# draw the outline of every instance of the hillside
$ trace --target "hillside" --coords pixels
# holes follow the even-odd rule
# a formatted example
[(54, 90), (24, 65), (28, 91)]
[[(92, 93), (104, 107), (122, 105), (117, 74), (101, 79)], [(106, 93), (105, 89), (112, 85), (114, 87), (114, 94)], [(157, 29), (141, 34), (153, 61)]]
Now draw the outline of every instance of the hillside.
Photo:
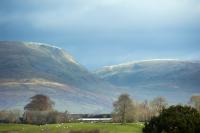
[(73, 57), (62, 49), (49, 45), (40, 43), (28, 42), (9, 42), (1, 41), (0, 44), (0, 109), (18, 108), (22, 108), (28, 101), (30, 97), (36, 94), (41, 93), (50, 96), (56, 103), (56, 108), (60, 110), (64, 110), (66, 109), (74, 113), (93, 112), (106, 112), (111, 109), (112, 98), (116, 95), (112, 93), (107, 93), (108, 87), (111, 91), (113, 87), (107, 83), (101, 80), (92, 74), (75, 60)]
[(186, 61), (165, 59), (161, 60), (150, 60), (135, 62), (131, 62), (123, 64), (115, 65), (111, 66), (107, 66), (101, 69), (95, 71), (95, 74), (107, 81), (113, 84), (113, 85), (120, 86), (122, 90), (127, 91), (131, 94), (137, 98), (142, 99), (150, 99), (156, 96), (163, 96), (167, 98), (170, 103), (187, 103), (191, 95), (200, 93), (200, 61)]
[(191, 95), (200, 94), (200, 61), (166, 60), (149, 60), (136, 62), (132, 62), (111, 66), (107, 66), (92, 73), (90, 72), (79, 63), (69, 54), (64, 50), (48, 44), (29, 42), (22, 42), (0, 41), (0, 109), (6, 109), (17, 108), (22, 109), (29, 101), (30, 97), (36, 94), (43, 94), (47, 95), (54, 100), (56, 104), (55, 108), (59, 110), (64, 110), (66, 109), (72, 113), (109, 113), (112, 109), (112, 101), (121, 93), (128, 93), (135, 98), (140, 100), (151, 99), (157, 96), (165, 96), (171, 104), (178, 103), (187, 103)]

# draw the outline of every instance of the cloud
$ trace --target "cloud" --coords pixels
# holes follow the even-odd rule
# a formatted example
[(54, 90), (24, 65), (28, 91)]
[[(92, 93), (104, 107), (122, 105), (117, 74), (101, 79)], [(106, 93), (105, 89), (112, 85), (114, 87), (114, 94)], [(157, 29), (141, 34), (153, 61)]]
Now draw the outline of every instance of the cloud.
[[(116, 30), (135, 28), (148, 29), (157, 28), (161, 28), (181, 26), (186, 26), (194, 25), (200, 22), (200, 2), (193, 0), (108, 0), (95, 0), (97, 1), (90, 0), (72, 0), (74, 1), (66, 0), (36, 0), (28, 1), (24, 0), (20, 0), (12, 4), (17, 6), (14, 6), (9, 13), (1, 14), (1, 24), (10, 21), (25, 21), (32, 26), (36, 28), (44, 29), (48, 30), (63, 29), (71, 30), (82, 29), (86, 28), (89, 30), (97, 29), (95, 30), (109, 29)], [(7, 2), (7, 6), (11, 3)]]
[[(116, 63), (133, 59), (160, 58), (160, 57), (175, 58), (199, 57), (200, 39), (199, 40), (200, 30), (200, 0), (27, 0), (0, 0), (0, 40), (20, 40), (35, 41), (49, 43), (53, 43), (68, 50), (84, 64), (98, 65)], [(87, 51), (83, 56), (83, 51)], [(95, 59), (100, 56), (101, 59)]]

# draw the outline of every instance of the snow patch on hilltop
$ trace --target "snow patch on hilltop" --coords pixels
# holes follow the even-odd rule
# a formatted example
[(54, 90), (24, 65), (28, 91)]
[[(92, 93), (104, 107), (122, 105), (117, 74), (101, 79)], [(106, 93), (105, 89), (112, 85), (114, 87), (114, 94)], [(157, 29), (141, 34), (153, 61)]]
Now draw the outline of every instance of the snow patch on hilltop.
[(32, 42), (23, 42), (24, 44), (29, 45), (33, 45), (44, 46), (53, 48), (57, 49), (62, 50), (62, 48), (49, 44), (44, 43)]
[(31, 46), (29, 45), (34, 46), (39, 46), (46, 47), (51, 49), (55, 49), (61, 51), (63, 55), (66, 59), (69, 59), (67, 60), (75, 64), (79, 65), (79, 63), (75, 61), (75, 59), (63, 49), (59, 47), (49, 44), (36, 42), (23, 42), (24, 46), (25, 45)]

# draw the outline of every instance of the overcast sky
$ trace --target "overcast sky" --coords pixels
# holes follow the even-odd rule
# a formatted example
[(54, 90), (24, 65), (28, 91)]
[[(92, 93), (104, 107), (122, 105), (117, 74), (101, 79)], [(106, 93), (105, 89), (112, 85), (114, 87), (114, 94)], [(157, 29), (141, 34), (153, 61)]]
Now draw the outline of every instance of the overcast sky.
[(95, 69), (105, 65), (116, 64), (129, 61), (164, 58), (183, 59), (200, 59), (200, 0), (0, 0), (0, 40), (8, 40), (31, 41), (49, 43), (57, 46), (63, 48), (70, 53), (81, 63), (90, 69)]

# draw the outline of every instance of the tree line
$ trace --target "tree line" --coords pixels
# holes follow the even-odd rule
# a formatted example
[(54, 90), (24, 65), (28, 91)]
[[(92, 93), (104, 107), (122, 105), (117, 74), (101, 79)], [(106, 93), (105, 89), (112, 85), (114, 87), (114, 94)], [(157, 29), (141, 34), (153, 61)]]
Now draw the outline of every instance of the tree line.
[[(30, 102), (26, 105), (24, 107), (24, 111), (22, 112), (19, 110), (12, 110), (8, 111), (4, 110), (0, 111), (0, 122), (3, 123), (22, 123), (37, 124), (58, 123), (62, 123), (71, 122), (75, 120), (72, 116), (68, 111), (62, 112), (60, 112), (54, 109), (55, 103), (47, 96), (40, 94), (38, 94), (30, 98)], [(163, 97), (157, 97), (150, 101), (145, 100), (144, 102), (138, 102), (137, 100), (131, 99), (129, 95), (127, 94), (121, 94), (118, 98), (113, 104), (113, 111), (111, 115), (112, 117), (112, 122), (120, 123), (124, 124), (128, 122), (146, 121), (150, 121), (153, 117), (157, 116), (161, 113), (163, 109), (167, 108), (168, 106), (167, 100)], [(190, 105), (200, 112), (200, 96), (192, 96), (190, 100)]]
[[(136, 122), (140, 121), (141, 122), (150, 121), (152, 117), (159, 116), (162, 111), (168, 107), (168, 103), (166, 99), (164, 97), (160, 97), (160, 96), (155, 98), (151, 101), (144, 100), (146, 101), (142, 102), (139, 102), (130, 98), (131, 97), (127, 94), (121, 94), (118, 98), (113, 104), (114, 109), (112, 113), (112, 118), (113, 122), (116, 122), (124, 124), (128, 122)], [(192, 96), (190, 99), (188, 104), (187, 105), (192, 107), (196, 109), (199, 113), (200, 111), (200, 96)]]

